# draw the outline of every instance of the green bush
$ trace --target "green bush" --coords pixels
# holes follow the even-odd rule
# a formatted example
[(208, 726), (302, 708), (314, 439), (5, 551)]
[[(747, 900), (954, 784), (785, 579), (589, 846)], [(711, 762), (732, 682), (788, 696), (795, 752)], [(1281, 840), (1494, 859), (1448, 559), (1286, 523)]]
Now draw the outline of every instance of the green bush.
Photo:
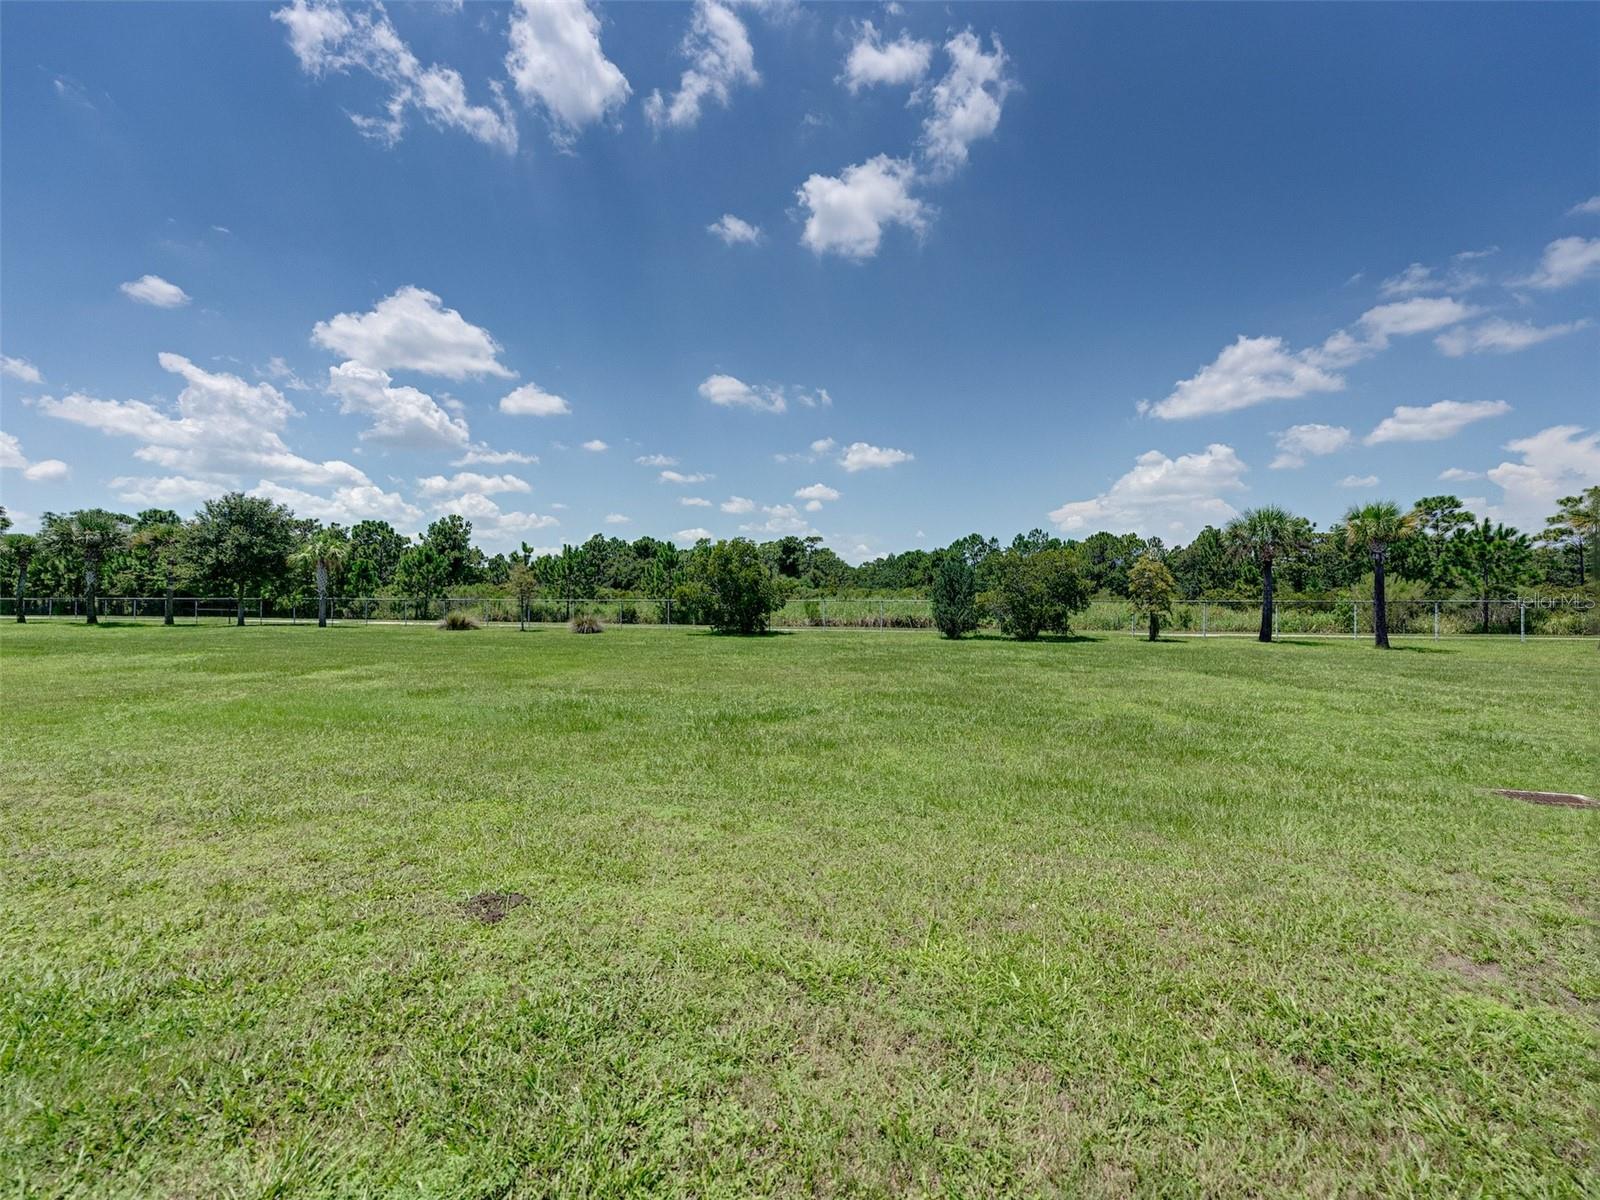
[(976, 595), (976, 579), (974, 570), (962, 555), (947, 552), (934, 577), (931, 600), (933, 622), (945, 637), (955, 639), (978, 628), (979, 620)]
[(994, 617), (1002, 631), (1020, 640), (1035, 640), (1042, 631), (1069, 633), (1072, 614), (1089, 608), (1089, 591), (1077, 552), (1062, 545), (1034, 551), (1009, 549), (986, 560), (986, 568), (992, 563), (994, 586), (979, 597), (979, 603)]
[(771, 614), (785, 603), (784, 588), (775, 571), (763, 558), (758, 547), (748, 539), (737, 538), (718, 542), (707, 550), (698, 562), (700, 580), (707, 592), (706, 619), (715, 631), (748, 635), (765, 631)]

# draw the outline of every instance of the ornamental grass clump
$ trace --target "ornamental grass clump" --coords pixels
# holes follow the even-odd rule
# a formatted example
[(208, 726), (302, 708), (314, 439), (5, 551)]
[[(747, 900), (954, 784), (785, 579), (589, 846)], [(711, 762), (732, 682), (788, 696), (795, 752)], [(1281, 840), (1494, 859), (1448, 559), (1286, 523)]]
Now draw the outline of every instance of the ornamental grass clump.
[(469, 630), (476, 630), (482, 627), (480, 623), (464, 610), (452, 610), (446, 614), (437, 627), (442, 630), (456, 631)]
[(572, 618), (570, 626), (572, 632), (583, 634), (597, 634), (604, 632), (604, 625), (598, 616), (591, 614), (581, 614)]

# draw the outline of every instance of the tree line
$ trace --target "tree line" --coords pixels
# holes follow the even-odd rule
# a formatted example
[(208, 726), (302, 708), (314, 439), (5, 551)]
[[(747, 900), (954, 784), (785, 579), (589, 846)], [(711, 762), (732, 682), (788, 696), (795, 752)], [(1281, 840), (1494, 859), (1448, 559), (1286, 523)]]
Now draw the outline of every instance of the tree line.
[[(472, 543), (473, 524), (458, 514), (442, 516), (414, 539), (375, 519), (345, 527), (298, 517), (283, 504), (235, 492), (207, 501), (187, 521), (170, 509), (147, 509), (132, 515), (97, 508), (45, 514), (37, 535), (6, 532), (0, 543), (0, 568), (14, 583), (20, 620), (25, 594), (82, 596), (91, 622), (97, 596), (165, 596), (168, 620), (177, 596), (231, 596), (242, 624), (247, 595), (286, 605), (316, 601), (324, 623), (329, 595), (403, 597), (424, 607), (451, 593), (577, 599), (641, 597), (670, 599), (684, 622), (755, 628), (790, 596), (895, 594), (930, 598), (940, 627), (957, 635), (987, 619), (1018, 638), (1061, 630), (1096, 597), (1128, 598), (1150, 621), (1152, 637), (1178, 601), (1261, 600), (1263, 640), (1270, 640), (1273, 606), (1284, 598), (1317, 599), (1370, 590), (1377, 605), (1377, 640), (1384, 645), (1383, 602), (1392, 595), (1479, 599), (1487, 629), (1490, 600), (1527, 589), (1593, 591), (1600, 552), (1600, 485), (1562, 499), (1536, 536), (1474, 517), (1454, 495), (1426, 496), (1406, 510), (1387, 502), (1359, 506), (1325, 531), (1286, 509), (1264, 505), (1220, 527), (1207, 526), (1186, 545), (1167, 548), (1160, 539), (1104, 532), (1069, 540), (1036, 528), (1007, 542), (973, 533), (939, 549), (906, 551), (852, 566), (814, 537), (699, 542), (687, 549), (648, 536), (630, 540), (602, 535), (543, 554), (524, 543), (517, 551), (489, 555)], [(11, 525), (0, 508), (0, 532)]]

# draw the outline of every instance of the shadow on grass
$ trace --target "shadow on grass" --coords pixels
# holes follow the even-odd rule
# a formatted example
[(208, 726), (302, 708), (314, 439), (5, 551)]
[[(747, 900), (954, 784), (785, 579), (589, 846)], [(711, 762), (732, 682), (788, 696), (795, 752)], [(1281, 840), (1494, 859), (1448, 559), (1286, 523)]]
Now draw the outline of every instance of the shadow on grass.
[(797, 636), (801, 631), (790, 629), (772, 629), (746, 634), (718, 631), (703, 627), (673, 626), (674, 630), (688, 630), (691, 636), (730, 640), (787, 638)]
[(988, 631), (975, 633), (962, 640), (1024, 644), (1052, 644), (1095, 643), (1108, 640), (1108, 635), (1095, 636), (1079, 633), (1056, 634), (1044, 633), (1029, 642), (996, 632)]

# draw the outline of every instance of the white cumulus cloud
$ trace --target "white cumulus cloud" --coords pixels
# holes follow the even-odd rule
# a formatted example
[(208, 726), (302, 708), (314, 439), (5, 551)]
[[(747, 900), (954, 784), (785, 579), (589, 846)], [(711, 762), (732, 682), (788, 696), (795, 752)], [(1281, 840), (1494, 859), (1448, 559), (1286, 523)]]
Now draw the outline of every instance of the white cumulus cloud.
[(951, 63), (945, 75), (930, 90), (928, 100), (932, 111), (923, 124), (922, 150), (935, 175), (949, 175), (967, 163), (971, 142), (992, 136), (999, 125), (1003, 104), (1013, 85), (1006, 73), (1008, 61), (998, 36), (990, 35), (994, 50), (985, 53), (981, 40), (968, 30), (954, 35), (944, 46)]
[(1511, 411), (1511, 406), (1503, 401), (1458, 401), (1444, 400), (1425, 406), (1397, 406), (1391, 415), (1380, 422), (1363, 440), (1370, 445), (1391, 442), (1433, 441), (1447, 439), (1474, 422), (1502, 415)]
[(1333, 332), (1321, 345), (1295, 351), (1280, 337), (1240, 337), (1191, 378), (1179, 381), (1169, 395), (1156, 403), (1140, 402), (1139, 411), (1164, 419), (1182, 419), (1230, 412), (1267, 402), (1343, 390), (1346, 381), (1339, 372), (1386, 349), (1391, 338), (1439, 329), (1477, 315), (1480, 310), (1449, 297), (1422, 296), (1372, 307), (1355, 321), (1356, 334), (1344, 329)]
[(819, 482), (797, 489), (794, 493), (794, 498), (815, 502), (829, 502), (836, 501), (842, 496), (839, 491), (825, 484)]
[(545, 111), (554, 141), (563, 146), (570, 145), (584, 126), (600, 121), (624, 106), (632, 90), (622, 71), (606, 57), (601, 47), (599, 19), (584, 0), (517, 0), (510, 22), (506, 68), (522, 101)]
[(531, 382), (517, 388), (499, 400), (500, 412), (512, 415), (528, 415), (542, 417), (568, 414), (572, 411), (569, 403), (562, 397), (546, 392), (536, 384)]
[(43, 397), (37, 404), (43, 414), (141, 443), (133, 456), (175, 473), (194, 478), (211, 476), (226, 484), (246, 473), (260, 473), (312, 487), (369, 485), (371, 481), (356, 467), (342, 460), (313, 461), (291, 452), (280, 434), (296, 411), (270, 383), (250, 384), (233, 374), (208, 372), (181, 355), (162, 353), (157, 357), (162, 368), (180, 377), (185, 384), (171, 413), (149, 402), (101, 400), (77, 392), (58, 399)]
[(914, 459), (911, 453), (898, 449), (878, 447), (865, 442), (857, 441), (845, 448), (838, 462), (845, 471), (853, 473), (864, 469), (889, 468)]
[(430, 396), (413, 387), (395, 385), (387, 372), (355, 361), (348, 361), (330, 369), (327, 391), (341, 400), (340, 411), (347, 414), (359, 414), (371, 418), (372, 424), (359, 435), (362, 441), (419, 449), (441, 448), (459, 449), (469, 444), (469, 429), (465, 421), (448, 413)]
[(914, 84), (924, 76), (930, 66), (933, 49), (932, 42), (914, 39), (904, 30), (894, 42), (885, 43), (880, 32), (871, 21), (862, 21), (846, 59), (844, 72), (839, 78), (853, 95), (864, 87), (879, 85), (899, 85)]
[(748, 514), (754, 511), (756, 507), (754, 501), (748, 498), (737, 496), (731, 496), (719, 506), (722, 512), (734, 515)]
[(725, 213), (716, 221), (707, 226), (707, 231), (721, 240), (727, 245), (745, 244), (752, 245), (759, 243), (762, 237), (760, 228), (732, 214)]
[(689, 30), (680, 49), (690, 64), (682, 73), (677, 91), (666, 99), (658, 88), (645, 100), (646, 119), (655, 127), (687, 128), (696, 125), (708, 100), (727, 107), (734, 86), (755, 84), (760, 81), (746, 27), (729, 5), (716, 0), (696, 0)]
[(772, 413), (782, 413), (787, 409), (787, 404), (781, 388), (772, 388), (749, 385), (733, 376), (722, 374), (714, 374), (705, 379), (698, 387), (699, 394), (713, 404), (721, 407), (746, 408), (756, 411)]
[(686, 485), (697, 484), (709, 481), (713, 476), (702, 472), (684, 473), (669, 469), (660, 471), (658, 478), (660, 482), (678, 485)]
[(457, 310), (444, 307), (438, 294), (407, 284), (379, 302), (367, 313), (341, 313), (313, 327), (312, 341), (344, 357), (381, 370), (409, 370), (456, 380), (483, 376), (510, 377), (513, 373), (496, 360), (500, 347), (486, 330), (467, 322)]
[(1376, 487), (1379, 482), (1378, 476), (1372, 474), (1361, 476), (1350, 473), (1337, 482), (1340, 487), (1350, 489)]
[(28, 384), (40, 384), (44, 381), (41, 372), (29, 361), (20, 357), (0, 356), (0, 373)]
[(298, 517), (309, 517), (321, 521), (351, 525), (363, 520), (383, 520), (403, 527), (420, 522), (423, 513), (395, 493), (386, 492), (369, 482), (336, 487), (326, 496), (283, 485), (271, 480), (262, 480), (247, 494), (267, 498), (290, 507)]
[(487, 475), (474, 472), (459, 472), (452, 476), (434, 475), (417, 480), (418, 493), (427, 497), (436, 497), (442, 495), (472, 493), (487, 495), (510, 492), (527, 493), (532, 491), (531, 485), (519, 477), (509, 474)]
[(386, 86), (388, 94), (382, 117), (351, 113), (351, 120), (364, 135), (393, 146), (403, 134), (408, 111), (415, 108), (435, 128), (459, 130), (484, 144), (510, 153), (518, 147), (517, 127), (498, 84), (491, 84), (492, 105), (470, 103), (460, 72), (437, 64), (424, 67), (393, 25), (382, 5), (347, 9), (332, 0), (293, 0), (292, 4), (272, 12), (272, 18), (284, 26), (290, 47), (304, 72), (314, 77), (357, 70), (365, 71)]
[(932, 211), (910, 192), (917, 175), (911, 162), (881, 154), (845, 169), (838, 177), (812, 174), (796, 192), (807, 215), (801, 242), (818, 255), (831, 253), (859, 261), (876, 256), (886, 227), (900, 225), (920, 237), (926, 232)]
[(1139, 455), (1133, 468), (1116, 480), (1108, 490), (1086, 500), (1067, 503), (1049, 513), (1050, 519), (1065, 534), (1102, 530), (1185, 539), (1206, 524), (1220, 524), (1238, 514), (1224, 496), (1243, 490), (1246, 467), (1231, 446), (1214, 442), (1202, 452), (1181, 455), (1174, 459), (1155, 449)]
[(1450, 329), (1435, 337), (1435, 344), (1445, 356), (1456, 357), (1479, 353), (1512, 353), (1579, 330), (1590, 324), (1586, 319), (1540, 327), (1528, 322), (1517, 322), (1499, 318), (1492, 318), (1478, 324)]
[(1516, 285), (1546, 290), (1563, 288), (1600, 273), (1600, 238), (1588, 239), (1574, 236), (1557, 239), (1546, 246), (1539, 265), (1531, 275), (1516, 281)]
[(136, 280), (122, 283), (119, 288), (126, 296), (140, 303), (161, 308), (173, 308), (187, 305), (192, 298), (181, 287), (153, 274), (147, 274)]
[(1503, 489), (1502, 503), (1491, 512), (1494, 519), (1507, 521), (1525, 530), (1539, 530), (1560, 497), (1574, 494), (1600, 480), (1600, 432), (1587, 432), (1577, 425), (1558, 425), (1507, 443), (1505, 449), (1521, 457), (1519, 462), (1505, 461), (1487, 472), (1489, 479)]
[(58, 459), (30, 461), (23, 452), (19, 439), (14, 435), (0, 431), (0, 468), (20, 470), (25, 479), (35, 482), (49, 482), (68, 478), (69, 469), (66, 463)]
[(502, 465), (515, 464), (526, 465), (539, 463), (539, 456), (517, 451), (500, 451), (494, 450), (485, 445), (479, 444), (471, 447), (463, 454), (452, 461), (451, 465), (458, 467), (474, 465)]
[(1352, 438), (1351, 431), (1344, 427), (1321, 424), (1300, 424), (1275, 434), (1275, 442), (1279, 453), (1269, 466), (1273, 469), (1291, 469), (1303, 466), (1307, 457), (1331, 454), (1347, 446)]

